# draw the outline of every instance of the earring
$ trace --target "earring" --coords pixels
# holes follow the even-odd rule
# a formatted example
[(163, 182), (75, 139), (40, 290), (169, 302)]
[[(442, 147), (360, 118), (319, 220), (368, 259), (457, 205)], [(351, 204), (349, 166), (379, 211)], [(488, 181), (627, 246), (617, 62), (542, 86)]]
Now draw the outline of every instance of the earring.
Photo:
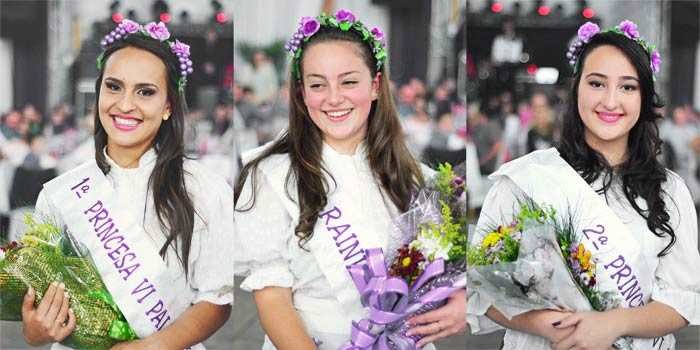
[(164, 114), (163, 119), (165, 121), (167, 121), (169, 119), (170, 115), (171, 114), (168, 113)]

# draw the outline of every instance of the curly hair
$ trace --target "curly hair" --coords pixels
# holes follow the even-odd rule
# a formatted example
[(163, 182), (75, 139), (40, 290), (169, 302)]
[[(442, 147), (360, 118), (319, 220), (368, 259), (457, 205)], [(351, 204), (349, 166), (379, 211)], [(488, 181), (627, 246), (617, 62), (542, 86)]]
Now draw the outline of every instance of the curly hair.
[[(588, 145), (584, 136), (585, 128), (578, 109), (578, 86), (581, 80), (583, 69), (577, 69), (571, 90), (568, 110), (564, 117), (561, 144), (557, 147), (561, 155), (583, 178), (589, 184), (602, 176), (603, 185), (599, 192), (604, 193), (610, 188), (614, 175), (621, 179), (624, 195), (636, 212), (645, 219), (649, 230), (658, 237), (668, 236), (671, 240), (662, 251), (658, 253), (659, 257), (666, 255), (676, 241), (676, 234), (669, 223), (670, 216), (663, 198), (665, 193), (661, 186), (667, 179), (667, 171), (657, 158), (661, 151), (662, 144), (656, 122), (663, 117), (654, 110), (663, 106), (663, 102), (655, 90), (649, 55), (639, 44), (621, 35), (614, 33), (601, 33), (594, 36), (584, 49), (579, 59), (582, 67), (588, 55), (599, 46), (608, 45), (618, 48), (629, 60), (637, 72), (641, 89), (641, 106), (639, 119), (629, 132), (628, 145), (628, 157), (622, 164), (612, 167), (601, 154)], [(639, 196), (647, 202), (647, 209), (643, 210), (635, 201)]]

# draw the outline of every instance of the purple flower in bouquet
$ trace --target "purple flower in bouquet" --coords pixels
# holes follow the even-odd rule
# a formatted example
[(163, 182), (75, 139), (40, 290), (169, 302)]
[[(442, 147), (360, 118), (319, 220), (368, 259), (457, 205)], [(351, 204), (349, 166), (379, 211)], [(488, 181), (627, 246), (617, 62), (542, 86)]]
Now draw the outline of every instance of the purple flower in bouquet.
[(383, 41), (384, 39), (384, 34), (381, 30), (381, 29), (377, 27), (374, 27), (371, 29), (371, 33), (376, 40)]
[(658, 51), (655, 49), (652, 53), (650, 58), (651, 62), (651, 68), (653, 73), (655, 74), (659, 72), (660, 70), (661, 64), (662, 62), (661, 57)]
[(593, 36), (600, 32), (600, 30), (599, 26), (594, 23), (590, 22), (587, 22), (581, 26), (578, 30), (578, 38), (585, 43), (588, 43)]
[(175, 43), (171, 43), (171, 51), (176, 54), (180, 54), (185, 56), (189, 56), (190, 54), (190, 46), (179, 41), (176, 38)]
[(356, 19), (353, 13), (346, 9), (341, 9), (336, 12), (335, 17), (338, 22), (355, 22)]
[(120, 24), (119, 27), (123, 29), (127, 33), (132, 34), (140, 30), (141, 26), (138, 23), (128, 19), (124, 19)]
[(619, 24), (618, 28), (624, 35), (633, 40), (638, 39), (640, 35), (639, 34), (637, 26), (634, 22), (628, 20), (624, 20)]
[(309, 37), (313, 35), (319, 30), (320, 26), (320, 24), (317, 19), (313, 17), (306, 16), (301, 18), (301, 29), (302, 33), (305, 37)]
[(166, 40), (171, 36), (167, 28), (163, 22), (159, 22), (156, 24), (155, 22), (151, 22), (146, 24), (144, 28), (151, 37), (157, 40), (162, 41)]

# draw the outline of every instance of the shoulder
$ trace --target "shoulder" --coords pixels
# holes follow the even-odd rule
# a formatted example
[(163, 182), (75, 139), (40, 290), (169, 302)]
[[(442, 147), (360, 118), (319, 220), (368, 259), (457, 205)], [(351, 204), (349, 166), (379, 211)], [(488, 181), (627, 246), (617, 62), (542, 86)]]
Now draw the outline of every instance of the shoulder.
[(186, 159), (183, 163), (183, 168), (185, 172), (186, 185), (188, 186), (188, 190), (198, 192), (204, 191), (209, 192), (208, 195), (224, 195), (232, 192), (232, 188), (227, 182), (224, 176), (217, 173), (200, 162), (196, 160)]

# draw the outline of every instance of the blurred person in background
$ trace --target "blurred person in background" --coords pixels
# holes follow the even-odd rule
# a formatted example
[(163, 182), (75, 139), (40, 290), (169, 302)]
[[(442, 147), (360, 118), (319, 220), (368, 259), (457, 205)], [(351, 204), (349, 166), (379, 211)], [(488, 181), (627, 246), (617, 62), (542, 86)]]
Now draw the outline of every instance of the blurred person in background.
[(531, 106), (533, 114), (532, 121), (527, 136), (527, 153), (537, 150), (543, 150), (555, 146), (557, 137), (554, 122), (554, 113), (550, 105), (549, 100), (546, 94), (539, 92), (532, 95), (531, 100)]

